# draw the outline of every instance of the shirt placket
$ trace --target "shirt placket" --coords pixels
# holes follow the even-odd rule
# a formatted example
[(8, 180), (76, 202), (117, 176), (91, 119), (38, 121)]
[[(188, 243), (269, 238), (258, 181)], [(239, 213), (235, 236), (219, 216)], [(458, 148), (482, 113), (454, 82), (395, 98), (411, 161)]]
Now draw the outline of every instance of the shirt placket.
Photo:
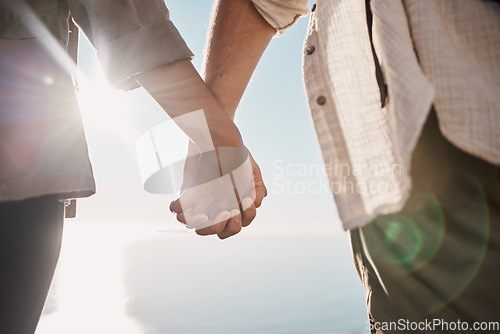
[(314, 115), (322, 112), (327, 103), (330, 100), (328, 90), (329, 85), (328, 80), (320, 73), (325, 70), (321, 60), (320, 49), (321, 45), (316, 27), (317, 25), (315, 11), (316, 13), (316, 4), (314, 4), (311, 10), (312, 12), (307, 34), (304, 45), (303, 56), (303, 71), (305, 84), (307, 92), (309, 105), (314, 119)]

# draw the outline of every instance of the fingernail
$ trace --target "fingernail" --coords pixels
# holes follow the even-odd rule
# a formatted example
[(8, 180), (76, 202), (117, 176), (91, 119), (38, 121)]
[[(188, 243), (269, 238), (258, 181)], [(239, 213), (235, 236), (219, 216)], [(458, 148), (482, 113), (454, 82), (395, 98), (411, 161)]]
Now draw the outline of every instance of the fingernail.
[(175, 201), (173, 201), (170, 203), (169, 210), (173, 213), (175, 213), (173, 209), (173, 205)]
[(202, 214), (195, 214), (193, 215), (187, 215), (186, 218), (186, 223), (191, 227), (196, 227), (196, 228), (200, 225), (204, 224), (208, 221), (208, 217), (206, 215)]
[(227, 220), (231, 218), (231, 215), (229, 211), (222, 211), (220, 217), (221, 221)]
[(198, 224), (206, 223), (208, 220), (208, 216), (207, 216), (203, 214), (193, 215), (193, 221)]
[(243, 210), (245, 210), (252, 206), (253, 202), (254, 202), (252, 198), (251, 198), (248, 197), (244, 198), (242, 202), (242, 206)]
[(223, 212), (219, 212), (215, 218), (212, 223), (215, 224), (217, 224), (228, 220), (231, 218), (230, 213), (231, 212), (225, 211), (221, 211)]

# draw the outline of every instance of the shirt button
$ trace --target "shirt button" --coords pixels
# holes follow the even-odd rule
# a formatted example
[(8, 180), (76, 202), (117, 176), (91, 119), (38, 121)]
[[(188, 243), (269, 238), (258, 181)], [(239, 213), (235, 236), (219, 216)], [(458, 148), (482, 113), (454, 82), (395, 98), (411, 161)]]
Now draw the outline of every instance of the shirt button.
[(306, 52), (309, 56), (310, 55), (315, 52), (315, 47), (313, 46), (308, 46), (306, 50)]
[(323, 96), (319, 96), (316, 101), (318, 105), (322, 106), (323, 105), (326, 103), (326, 98)]
[(316, 3), (314, 3), (311, 9), (311, 12), (314, 12), (316, 8)]

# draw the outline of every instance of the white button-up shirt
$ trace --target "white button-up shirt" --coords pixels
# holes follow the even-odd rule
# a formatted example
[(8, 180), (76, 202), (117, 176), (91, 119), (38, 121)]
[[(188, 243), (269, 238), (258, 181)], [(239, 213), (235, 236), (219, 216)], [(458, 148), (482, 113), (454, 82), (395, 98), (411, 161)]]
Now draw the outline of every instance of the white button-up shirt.
[[(404, 205), (411, 191), (410, 165), (412, 153), (431, 107), (435, 106), (443, 135), (462, 150), (495, 164), (500, 164), (500, 4), (492, 1), (464, 0), (370, 0), (373, 17), (373, 42), (388, 91), (388, 98), (382, 107), (380, 89), (375, 75), (376, 69), (370, 41), (364, 0), (318, 0), (311, 16), (304, 47), (303, 70), (308, 99), (334, 197), (345, 229), (361, 225), (380, 215), (399, 211)], [(260, 13), (280, 33), (308, 10), (308, 0), (252, 0)]]

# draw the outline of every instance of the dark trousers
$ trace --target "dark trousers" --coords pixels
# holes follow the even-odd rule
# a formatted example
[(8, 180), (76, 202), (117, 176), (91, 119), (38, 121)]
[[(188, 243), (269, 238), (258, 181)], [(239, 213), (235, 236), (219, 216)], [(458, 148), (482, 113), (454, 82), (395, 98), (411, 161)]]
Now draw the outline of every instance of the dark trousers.
[[(413, 155), (411, 170), (413, 187), (409, 198), (402, 211), (394, 214), (380, 216), (367, 225), (351, 231), (351, 240), (356, 268), (365, 288), (369, 313), (375, 322), (420, 321), (431, 320), (451, 322), (433, 330), (435, 332), (473, 333), (472, 326), (475, 321), (500, 321), (500, 207), (500, 196), (499, 167), (468, 154), (457, 148), (444, 138), (440, 131), (435, 113), (431, 112)], [(402, 327), (383, 330), (384, 333), (403, 333)], [(455, 323), (459, 320), (468, 324), (458, 328)], [(423, 333), (432, 331), (428, 330), (407, 331)], [(491, 328), (481, 331), (485, 333), (494, 332)], [(462, 330), (469, 324), (469, 331)]]
[(0, 333), (11, 334), (30, 334), (34, 333), (46, 299), (60, 252), (64, 215), (64, 205), (54, 196), (44, 196), (20, 201), (0, 202)]

